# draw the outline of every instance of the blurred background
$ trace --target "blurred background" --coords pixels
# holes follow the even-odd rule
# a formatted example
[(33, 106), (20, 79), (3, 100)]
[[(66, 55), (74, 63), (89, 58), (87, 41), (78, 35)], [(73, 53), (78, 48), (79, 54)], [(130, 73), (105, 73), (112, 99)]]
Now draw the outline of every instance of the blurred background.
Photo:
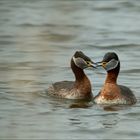
[[(0, 0), (0, 139), (7, 138), (12, 138), (16, 139), (25, 138), (67, 139), (98, 139), (121, 138), (140, 139), (140, 105), (139, 101), (140, 97), (139, 93), (140, 89), (140, 62), (140, 0), (92, 0), (41, 0)], [(74, 76), (70, 68), (70, 59), (76, 50), (81, 50), (95, 62), (101, 60), (106, 52), (113, 51), (117, 53), (121, 62), (121, 69), (118, 81), (121, 84), (126, 85), (132, 89), (138, 100), (137, 104), (133, 106), (114, 111), (105, 110), (101, 107), (96, 105), (92, 105), (86, 108), (70, 108), (71, 102), (66, 100), (60, 100), (48, 97), (45, 91), (50, 84), (57, 81), (68, 80), (74, 80)], [(93, 94), (96, 96), (103, 84), (106, 74), (104, 70), (100, 69), (95, 71), (87, 70), (85, 71), (90, 79), (93, 87)]]

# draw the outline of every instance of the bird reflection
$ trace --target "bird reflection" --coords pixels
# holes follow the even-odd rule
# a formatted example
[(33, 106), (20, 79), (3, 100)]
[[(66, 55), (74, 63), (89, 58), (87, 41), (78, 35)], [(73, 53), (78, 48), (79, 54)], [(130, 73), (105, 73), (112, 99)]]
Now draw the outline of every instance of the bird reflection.
[(83, 100), (79, 101), (76, 101), (68, 106), (70, 107), (68, 108), (88, 108), (92, 106), (93, 104), (93, 103), (89, 101), (83, 101), (85, 100), (81, 101)]
[(103, 118), (103, 120), (101, 120), (101, 122), (104, 128), (112, 128), (117, 125), (120, 119), (116, 114), (107, 114), (109, 115), (105, 115)]

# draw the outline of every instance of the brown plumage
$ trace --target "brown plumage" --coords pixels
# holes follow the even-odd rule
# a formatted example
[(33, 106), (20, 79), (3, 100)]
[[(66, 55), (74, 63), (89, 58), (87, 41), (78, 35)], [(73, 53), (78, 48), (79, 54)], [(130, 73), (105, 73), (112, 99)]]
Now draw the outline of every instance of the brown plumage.
[(71, 68), (75, 76), (75, 81), (63, 81), (57, 82), (51, 85), (48, 89), (48, 94), (61, 98), (74, 99), (91, 99), (93, 95), (92, 96), (91, 88), (91, 84), (88, 78), (84, 72), (83, 69), (87, 68), (88, 67), (94, 67), (93, 64), (94, 64), (89, 57), (88, 57), (83, 53), (81, 51), (77, 51), (74, 55), (71, 60)]
[(116, 53), (112, 52), (110, 54), (110, 52), (106, 54), (105, 55), (102, 61), (103, 62), (100, 62), (103, 67), (107, 72), (107, 74), (105, 82), (101, 90), (97, 96), (95, 97), (94, 101), (98, 104), (132, 104), (136, 103), (136, 98), (133, 93), (128, 87), (120, 85), (117, 84), (117, 80), (120, 69), (120, 62), (118, 57)]

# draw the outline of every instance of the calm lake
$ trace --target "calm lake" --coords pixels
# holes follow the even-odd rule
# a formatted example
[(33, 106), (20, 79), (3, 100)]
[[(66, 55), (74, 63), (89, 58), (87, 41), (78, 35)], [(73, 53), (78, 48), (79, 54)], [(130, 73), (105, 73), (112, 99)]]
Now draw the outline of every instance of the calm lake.
[[(138, 0), (89, 0), (4, 0), (0, 0), (0, 139), (20, 139), (24, 138), (33, 139), (84, 139), (140, 139), (140, 52), (140, 1)], [(118, 54), (121, 61), (121, 70), (118, 79), (118, 83), (130, 87), (137, 98), (137, 103), (133, 106), (109, 108), (104, 108), (91, 102), (86, 105), (77, 101), (63, 100), (47, 96), (46, 90), (51, 83), (64, 80), (74, 80), (74, 76), (70, 68), (70, 59), (76, 50), (81, 50), (94, 61), (100, 61), (105, 53), (110, 51), (114, 51)], [(93, 89), (93, 94), (97, 95), (103, 84), (106, 74), (103, 69), (99, 69), (91, 70), (87, 69), (86, 72), (91, 81)]]

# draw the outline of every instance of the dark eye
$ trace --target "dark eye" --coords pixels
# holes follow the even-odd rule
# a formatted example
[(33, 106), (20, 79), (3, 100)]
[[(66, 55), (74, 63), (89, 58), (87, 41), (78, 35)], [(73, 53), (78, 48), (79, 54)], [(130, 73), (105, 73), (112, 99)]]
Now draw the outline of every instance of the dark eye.
[(86, 61), (87, 66), (88, 65), (91, 65), (91, 61)]
[(106, 65), (108, 63), (106, 62), (102, 62), (103, 65)]

